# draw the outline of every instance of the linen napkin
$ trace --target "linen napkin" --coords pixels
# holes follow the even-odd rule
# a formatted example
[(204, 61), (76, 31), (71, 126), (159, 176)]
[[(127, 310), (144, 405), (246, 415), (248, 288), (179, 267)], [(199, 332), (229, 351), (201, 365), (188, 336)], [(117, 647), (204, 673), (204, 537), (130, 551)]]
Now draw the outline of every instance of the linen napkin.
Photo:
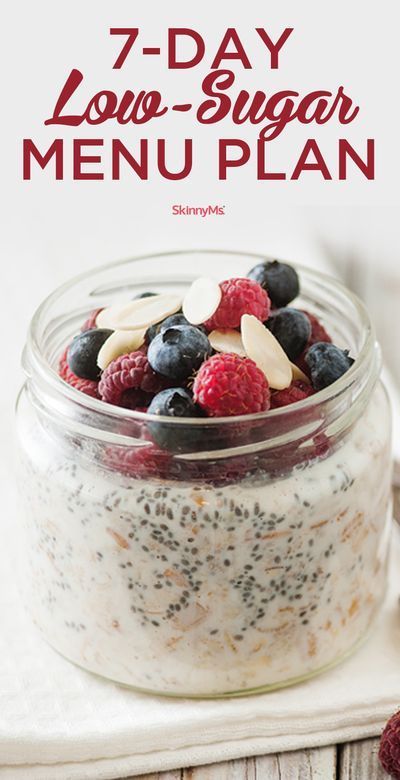
[(379, 733), (386, 719), (400, 704), (400, 614), (398, 600), (400, 589), (400, 543), (395, 528), (390, 583), (385, 605), (369, 639), (355, 655), (332, 671), (300, 685), (263, 695), (240, 699), (192, 701), (167, 699), (140, 695), (86, 673), (62, 658), (42, 641), (20, 604), (9, 540), (16, 539), (10, 484), (7, 475), (4, 483), (3, 532), (0, 553), (0, 780), (105, 780), (258, 754), (320, 745), (371, 736)]

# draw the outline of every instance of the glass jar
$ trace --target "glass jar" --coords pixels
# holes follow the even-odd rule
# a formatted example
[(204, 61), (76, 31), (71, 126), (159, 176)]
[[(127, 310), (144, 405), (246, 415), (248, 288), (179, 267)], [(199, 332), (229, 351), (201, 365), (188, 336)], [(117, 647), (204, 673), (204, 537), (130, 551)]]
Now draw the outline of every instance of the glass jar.
[[(351, 369), (335, 384), (300, 403), (244, 418), (182, 419), (161, 418), (105, 404), (70, 387), (57, 374), (58, 357), (92, 310), (145, 291), (183, 290), (200, 273), (221, 279), (244, 274), (263, 257), (230, 252), (182, 252), (129, 260), (86, 273), (55, 291), (40, 307), (33, 319), (23, 360), (27, 378), (18, 402), (19, 482), (25, 550), (22, 584), (27, 607), (44, 638), (68, 659), (93, 672), (143, 691), (193, 697), (248, 694), (294, 683), (321, 672), (345, 657), (362, 642), (385, 595), (390, 524), (390, 417), (387, 396), (379, 380), (380, 354), (366, 310), (342, 285), (321, 274), (299, 267), (302, 293), (297, 305), (319, 316), (337, 344), (358, 357)], [(160, 453), (149, 440), (162, 429), (173, 448)]]

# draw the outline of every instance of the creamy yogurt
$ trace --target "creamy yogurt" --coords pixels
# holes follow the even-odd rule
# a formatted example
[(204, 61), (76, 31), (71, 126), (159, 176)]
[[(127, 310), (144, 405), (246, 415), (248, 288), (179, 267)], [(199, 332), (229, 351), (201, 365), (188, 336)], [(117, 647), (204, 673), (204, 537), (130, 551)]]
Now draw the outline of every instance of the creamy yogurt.
[(25, 426), (21, 434), (21, 492), (26, 545), (26, 602), (43, 636), (66, 657), (89, 670), (137, 688), (180, 695), (219, 695), (277, 685), (316, 673), (346, 655), (365, 635), (384, 594), (390, 521), (390, 465), (386, 413), (382, 388), (378, 387), (365, 413), (342, 444), (324, 458), (292, 471), (287, 477), (272, 481), (262, 475), (220, 488), (179, 482), (135, 479), (94, 464), (56, 446), (49, 435), (45, 448), (38, 421)]

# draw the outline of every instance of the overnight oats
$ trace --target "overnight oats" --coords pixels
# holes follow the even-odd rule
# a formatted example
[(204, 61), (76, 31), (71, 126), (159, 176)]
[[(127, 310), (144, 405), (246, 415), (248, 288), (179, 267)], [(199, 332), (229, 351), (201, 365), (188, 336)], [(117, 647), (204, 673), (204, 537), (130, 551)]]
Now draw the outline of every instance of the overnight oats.
[[(77, 278), (48, 297), (34, 317), (23, 358), (27, 379), (18, 401), (19, 476), (24, 556), (22, 586), (27, 607), (44, 638), (65, 657), (93, 672), (143, 691), (182, 696), (236, 695), (282, 686), (307, 678), (340, 661), (364, 639), (385, 594), (390, 526), (390, 415), (386, 394), (379, 380), (380, 356), (368, 315), (361, 303), (337, 282), (315, 272), (286, 263), (232, 253), (191, 253), (146, 258), (114, 264)], [(201, 269), (201, 278), (187, 272), (193, 268)]]

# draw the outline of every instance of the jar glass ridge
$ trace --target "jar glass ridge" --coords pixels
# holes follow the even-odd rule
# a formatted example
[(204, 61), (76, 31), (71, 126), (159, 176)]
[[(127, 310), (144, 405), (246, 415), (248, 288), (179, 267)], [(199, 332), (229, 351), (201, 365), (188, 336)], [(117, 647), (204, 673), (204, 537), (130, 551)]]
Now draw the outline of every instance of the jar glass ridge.
[[(334, 385), (294, 406), (246, 417), (200, 420), (162, 419), (108, 405), (79, 393), (61, 380), (56, 371), (58, 357), (90, 311), (145, 290), (183, 290), (198, 273), (190, 273), (190, 266), (221, 279), (244, 274), (263, 257), (240, 253), (201, 251), (164, 254), (113, 264), (74, 279), (47, 298), (34, 317), (24, 356), (27, 379), (19, 400), (20, 488), (26, 548), (27, 600), (35, 620), (46, 639), (71, 660), (95, 672), (140, 689), (175, 695), (212, 696), (237, 694), (279, 686), (310, 676), (341, 659), (364, 637), (384, 596), (390, 516), (390, 420), (385, 393), (378, 381), (381, 356), (364, 306), (342, 286), (317, 272), (299, 268), (302, 290), (299, 306), (321, 317), (337, 344), (359, 356), (353, 367)], [(166, 462), (146, 462), (152, 425), (163, 426), (178, 444)], [(374, 593), (369, 580), (374, 576)]]

